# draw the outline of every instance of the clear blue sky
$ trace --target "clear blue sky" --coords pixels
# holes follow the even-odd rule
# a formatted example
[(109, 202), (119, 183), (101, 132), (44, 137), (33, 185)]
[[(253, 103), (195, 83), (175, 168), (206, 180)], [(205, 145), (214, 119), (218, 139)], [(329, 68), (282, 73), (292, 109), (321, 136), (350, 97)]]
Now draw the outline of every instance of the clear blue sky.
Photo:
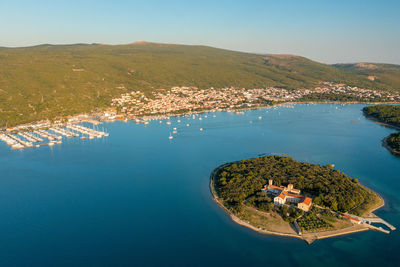
[(236, 50), (263, 53), (287, 53), (301, 55), (318, 61), (327, 63), (364, 61), (393, 63), (400, 64), (400, 1), (384, 0), (377, 1), (307, 0), (258, 1), (254, 0), (238, 1), (233, 0), (163, 1), (148, 0), (144, 1), (100, 0), (0, 0), (0, 46), (27, 46), (45, 43), (59, 44), (72, 43), (101, 43), (116, 44), (129, 43), (139, 40), (158, 42), (189, 44), (200, 44)]

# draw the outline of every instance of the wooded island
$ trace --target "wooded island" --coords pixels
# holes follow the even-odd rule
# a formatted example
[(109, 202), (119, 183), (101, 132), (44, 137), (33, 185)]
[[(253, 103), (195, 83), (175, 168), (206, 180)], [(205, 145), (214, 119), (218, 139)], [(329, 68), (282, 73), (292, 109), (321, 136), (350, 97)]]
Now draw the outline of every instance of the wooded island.
[(345, 174), (329, 165), (324, 166), (317, 164), (304, 163), (297, 161), (290, 157), (276, 156), (264, 156), (225, 164), (215, 169), (211, 176), (211, 190), (217, 203), (229, 213), (234, 221), (262, 233), (282, 235), (301, 238), (310, 243), (316, 239), (362, 231), (370, 229), (364, 224), (367, 219), (360, 216), (376, 216), (369, 213), (383, 205), (383, 199), (376, 193), (359, 183), (358, 178), (351, 178)]

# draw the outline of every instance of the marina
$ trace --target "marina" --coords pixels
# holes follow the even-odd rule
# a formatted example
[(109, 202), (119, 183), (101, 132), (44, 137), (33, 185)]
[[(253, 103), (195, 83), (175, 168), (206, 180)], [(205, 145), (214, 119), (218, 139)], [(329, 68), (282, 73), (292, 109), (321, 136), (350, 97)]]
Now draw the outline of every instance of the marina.
[[(58, 124), (50, 126), (46, 124), (35, 127), (30, 126), (29, 128), (15, 129), (9, 129), (0, 132), (0, 141), (4, 142), (10, 146), (12, 150), (44, 146), (44, 145), (53, 146), (56, 144), (62, 144), (63, 137), (69, 138), (78, 137), (82, 139), (89, 139), (100, 138), (110, 136), (106, 131), (101, 131), (78, 124), (66, 123), (68, 124)], [(94, 120), (89, 121), (94, 125), (102, 124)]]

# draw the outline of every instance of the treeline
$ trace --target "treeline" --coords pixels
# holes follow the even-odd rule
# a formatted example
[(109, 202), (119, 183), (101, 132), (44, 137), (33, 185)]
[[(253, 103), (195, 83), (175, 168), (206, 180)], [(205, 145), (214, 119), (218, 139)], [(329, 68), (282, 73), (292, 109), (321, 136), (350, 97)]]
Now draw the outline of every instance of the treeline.
[[(295, 188), (301, 189), (303, 194), (313, 197), (313, 203), (328, 207), (335, 211), (346, 212), (358, 206), (368, 199), (375, 199), (375, 194), (359, 184), (357, 179), (351, 178), (337, 170), (332, 169), (331, 165), (325, 166), (299, 162), (290, 157), (272, 156), (265, 156), (232, 163), (220, 169), (216, 175), (215, 180), (215, 187), (220, 198), (222, 198), (227, 206), (234, 209), (240, 206), (244, 200), (254, 196), (257, 200), (262, 197), (259, 193), (262, 187), (266, 184), (269, 179), (273, 180), (275, 185), (285, 185), (292, 183)], [(260, 206), (259, 201), (255, 201), (255, 207)]]
[(400, 152), (400, 133), (394, 133), (388, 136), (386, 140), (387, 143), (394, 151), (399, 152)]
[[(368, 102), (364, 99), (360, 97), (352, 95), (340, 94), (330, 94), (316, 93), (312, 93), (301, 98), (301, 101), (328, 101), (347, 102)], [(380, 101), (378, 100), (377, 100), (375, 101)]]
[(377, 105), (373, 106), (363, 107), (363, 113), (367, 116), (371, 117), (379, 121), (396, 127), (400, 127), (400, 106), (396, 105)]
[[(400, 106), (396, 105), (378, 105), (374, 106), (363, 107), (363, 113), (368, 117), (370, 117), (380, 122), (382, 122), (395, 127), (400, 127)], [(386, 138), (387, 145), (395, 152), (400, 152), (400, 133), (393, 133)]]

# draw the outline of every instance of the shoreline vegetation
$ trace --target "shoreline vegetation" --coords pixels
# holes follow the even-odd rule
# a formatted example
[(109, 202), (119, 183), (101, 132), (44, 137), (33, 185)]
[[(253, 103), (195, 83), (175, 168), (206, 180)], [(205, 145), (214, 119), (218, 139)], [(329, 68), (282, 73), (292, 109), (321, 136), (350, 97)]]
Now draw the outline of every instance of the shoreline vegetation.
[[(381, 125), (398, 130), (400, 130), (400, 106), (396, 105), (390, 105), (384, 104), (386, 105), (379, 105), (364, 107), (363, 109), (363, 113), (365, 117)], [(382, 146), (383, 146), (394, 155), (399, 156), (400, 154), (400, 132), (396, 132), (398, 133), (393, 133), (386, 137), (382, 141)]]
[[(362, 217), (355, 216), (347, 212), (342, 213), (329, 211), (328, 213), (328, 208), (313, 204), (317, 211), (325, 215), (319, 216), (328, 220), (331, 225), (328, 229), (322, 229), (315, 231), (306, 231), (303, 229), (299, 229), (299, 225), (296, 221), (288, 222), (284, 220), (282, 215), (275, 206), (268, 210), (260, 210), (254, 207), (249, 207), (245, 204), (241, 204), (241, 213), (234, 208), (226, 206), (226, 201), (217, 193), (218, 189), (216, 186), (216, 179), (219, 174), (228, 167), (234, 164), (240, 165), (245, 161), (238, 161), (236, 162), (226, 163), (213, 170), (210, 176), (210, 189), (213, 199), (230, 217), (235, 223), (244, 226), (262, 234), (266, 234), (290, 237), (301, 239), (310, 244), (316, 240), (355, 233), (370, 230), (375, 230), (387, 233), (389, 232), (382, 229), (361, 221)], [(370, 189), (360, 184), (354, 179), (360, 187), (372, 193), (376, 196), (375, 201), (362, 211), (361, 215), (382, 220), (373, 214), (374, 211), (384, 206), (385, 202), (381, 196)], [(298, 218), (306, 217), (316, 212), (312, 211), (299, 215)], [(272, 157), (276, 159), (285, 158), (281, 156), (265, 156)], [(253, 168), (250, 173), (254, 173), (257, 171)], [(340, 215), (335, 218), (332, 214)], [(330, 214), (327, 218), (325, 214)], [(291, 160), (291, 157), (284, 157), (287, 158)], [(249, 214), (252, 216), (247, 216)]]

